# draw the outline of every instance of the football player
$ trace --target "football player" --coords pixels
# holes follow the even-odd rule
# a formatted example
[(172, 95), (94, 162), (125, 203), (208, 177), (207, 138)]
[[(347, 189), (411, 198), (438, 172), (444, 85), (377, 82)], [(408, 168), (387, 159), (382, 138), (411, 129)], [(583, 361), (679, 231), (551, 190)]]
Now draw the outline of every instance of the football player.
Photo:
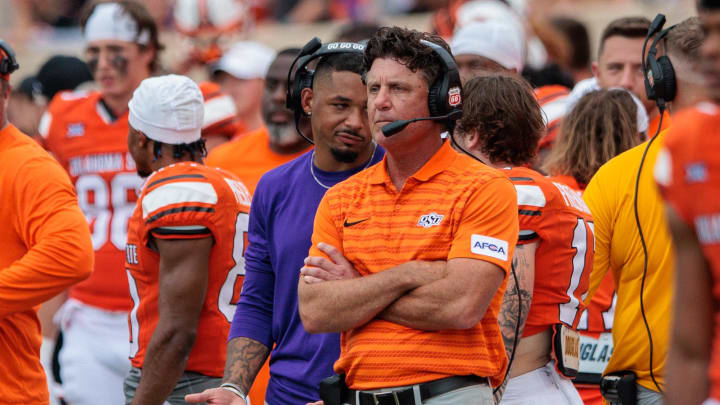
[(143, 80), (130, 102), (128, 146), (140, 176), (148, 177), (129, 222), (125, 264), (134, 306), (129, 317), (131, 341), (130, 353), (132, 366), (125, 383), (126, 403), (138, 405), (185, 404), (184, 395), (217, 386), (224, 371), (226, 341), (235, 309), (235, 300), (243, 281), (250, 195), (245, 186), (233, 175), (220, 169), (203, 166), (202, 160), (206, 153), (201, 134), (203, 119), (203, 98), (199, 87), (186, 76), (168, 75)]
[(588, 287), (588, 278), (592, 267), (594, 242), (592, 216), (578, 194), (565, 185), (551, 182), (543, 175), (525, 167), (534, 158), (544, 126), (540, 108), (529, 85), (521, 78), (505, 75), (476, 77), (465, 84), (464, 116), (458, 121), (455, 139), (460, 146), (487, 164), (504, 171), (515, 185), (518, 200), (520, 231), (514, 262), (515, 276), (510, 276), (502, 308), (498, 318), (509, 358), (513, 360), (506, 378), (507, 387), (502, 398), (502, 404), (552, 403), (557, 404), (582, 404), (582, 400), (571, 382), (562, 375), (570, 376), (577, 371), (579, 337), (575, 329), (584, 308), (582, 298)]

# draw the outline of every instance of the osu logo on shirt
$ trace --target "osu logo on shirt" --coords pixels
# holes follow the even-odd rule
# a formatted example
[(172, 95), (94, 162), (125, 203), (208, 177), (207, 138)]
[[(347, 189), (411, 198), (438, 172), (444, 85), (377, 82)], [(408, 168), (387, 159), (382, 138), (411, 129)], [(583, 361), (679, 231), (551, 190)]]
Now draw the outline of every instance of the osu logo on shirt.
[(429, 228), (433, 226), (439, 225), (444, 217), (445, 216), (433, 212), (432, 213), (421, 216), (419, 220), (417, 225), (425, 228)]

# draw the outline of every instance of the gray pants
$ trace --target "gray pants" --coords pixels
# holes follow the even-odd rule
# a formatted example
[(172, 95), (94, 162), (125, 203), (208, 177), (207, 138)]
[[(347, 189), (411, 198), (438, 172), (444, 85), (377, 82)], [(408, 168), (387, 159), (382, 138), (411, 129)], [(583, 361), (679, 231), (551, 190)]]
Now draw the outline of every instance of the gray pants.
[[(664, 404), (663, 396), (658, 392), (644, 387), (640, 385), (637, 385), (637, 405), (660, 405)], [(616, 403), (611, 403), (611, 405), (616, 405)]]
[[(176, 405), (184, 405), (188, 404), (184, 399), (185, 395), (194, 393), (198, 393), (210, 388), (217, 388), (221, 383), (222, 378), (215, 378), (192, 372), (184, 372), (181, 376), (169, 397), (166, 400), (165, 404)], [(125, 380), (124, 385), (125, 401), (126, 405), (130, 405), (135, 395), (142, 373), (141, 369), (132, 366)]]
[[(494, 405), (492, 389), (489, 385), (485, 384), (476, 385), (460, 388), (435, 397), (430, 398), (421, 403), (424, 405)], [(388, 390), (374, 390), (369, 392), (375, 392), (386, 391)]]

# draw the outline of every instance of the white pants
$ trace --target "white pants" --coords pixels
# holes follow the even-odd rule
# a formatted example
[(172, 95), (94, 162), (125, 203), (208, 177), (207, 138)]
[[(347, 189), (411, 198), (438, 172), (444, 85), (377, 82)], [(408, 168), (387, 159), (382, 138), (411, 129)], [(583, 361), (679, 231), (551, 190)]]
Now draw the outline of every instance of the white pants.
[(501, 405), (543, 405), (547, 404), (560, 405), (583, 405), (583, 401), (571, 381), (564, 378), (555, 370), (554, 361), (551, 360), (548, 364), (532, 371), (510, 379), (501, 401)]
[(130, 351), (127, 312), (112, 312), (89, 306), (73, 299), (69, 299), (58, 312), (55, 319), (59, 321), (63, 336), (63, 345), (59, 354), (60, 374), (62, 381), (62, 395), (65, 401), (73, 405), (124, 405), (125, 401), (123, 389), (124, 380), (130, 368), (130, 362), (128, 356)]

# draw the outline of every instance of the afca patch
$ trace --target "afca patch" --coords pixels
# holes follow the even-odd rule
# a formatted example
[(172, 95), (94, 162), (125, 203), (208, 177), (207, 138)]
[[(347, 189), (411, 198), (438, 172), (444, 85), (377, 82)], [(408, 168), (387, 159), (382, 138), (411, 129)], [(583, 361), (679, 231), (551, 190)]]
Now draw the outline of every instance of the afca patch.
[(507, 261), (508, 259), (508, 242), (506, 241), (491, 237), (482, 235), (473, 234), (471, 237), (471, 252), (475, 254), (487, 256)]

